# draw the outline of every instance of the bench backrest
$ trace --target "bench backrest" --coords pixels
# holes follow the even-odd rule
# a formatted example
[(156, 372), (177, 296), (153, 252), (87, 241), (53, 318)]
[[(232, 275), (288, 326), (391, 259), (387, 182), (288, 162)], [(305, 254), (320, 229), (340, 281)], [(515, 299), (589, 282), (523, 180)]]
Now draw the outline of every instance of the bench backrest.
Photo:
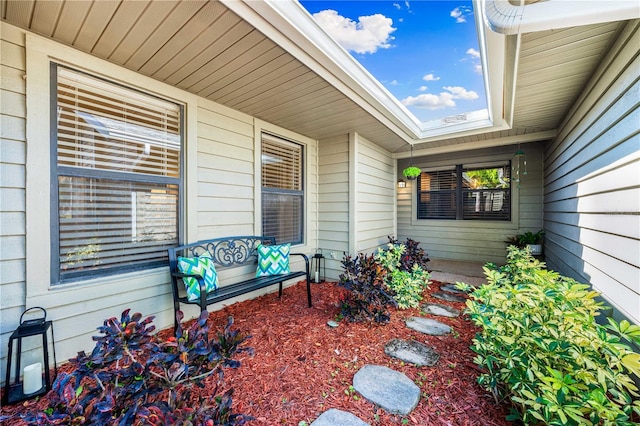
[(268, 245), (274, 245), (276, 242), (274, 237), (254, 236), (234, 236), (200, 241), (168, 249), (169, 261), (171, 271), (177, 271), (177, 259), (179, 256), (186, 257), (195, 257), (208, 253), (216, 265), (223, 267), (239, 266), (249, 263), (256, 263), (257, 259), (257, 248), (259, 244)]

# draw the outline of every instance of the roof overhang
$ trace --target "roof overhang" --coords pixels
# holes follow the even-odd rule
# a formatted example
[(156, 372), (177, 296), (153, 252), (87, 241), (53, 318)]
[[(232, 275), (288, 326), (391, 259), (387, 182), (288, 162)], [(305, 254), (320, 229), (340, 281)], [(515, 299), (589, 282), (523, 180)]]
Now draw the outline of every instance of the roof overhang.
[(505, 108), (505, 100), (512, 99), (512, 92), (505, 93), (505, 80), (509, 81), (515, 71), (515, 67), (505, 68), (505, 54), (507, 46), (504, 36), (487, 30), (483, 22), (478, 3), (474, 2), (479, 44), (488, 109), (466, 114), (458, 119), (450, 117), (436, 122), (421, 122), (343, 48), (326, 33), (300, 3), (274, 0), (255, 1), (220, 0), (232, 11), (258, 29), (339, 90), (346, 96), (373, 115), (400, 137), (409, 144), (415, 144), (507, 129), (511, 126), (511, 108)]

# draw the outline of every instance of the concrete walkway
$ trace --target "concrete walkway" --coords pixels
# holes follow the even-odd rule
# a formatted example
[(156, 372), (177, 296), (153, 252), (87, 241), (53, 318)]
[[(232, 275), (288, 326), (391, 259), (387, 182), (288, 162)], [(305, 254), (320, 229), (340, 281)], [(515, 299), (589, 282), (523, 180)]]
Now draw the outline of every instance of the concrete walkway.
[(427, 266), (432, 270), (431, 279), (436, 281), (452, 283), (461, 282), (474, 286), (479, 286), (486, 283), (485, 277), (483, 271), (484, 262), (478, 262), (460, 261), (443, 259), (431, 259)]

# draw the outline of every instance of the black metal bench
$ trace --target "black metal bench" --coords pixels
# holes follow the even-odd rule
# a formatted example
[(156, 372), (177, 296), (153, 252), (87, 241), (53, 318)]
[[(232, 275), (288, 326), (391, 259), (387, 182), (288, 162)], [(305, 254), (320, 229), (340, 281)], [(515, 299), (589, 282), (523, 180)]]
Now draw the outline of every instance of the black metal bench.
[[(254, 277), (230, 284), (221, 283), (215, 291), (207, 293), (205, 289), (205, 283), (201, 276), (181, 273), (178, 268), (178, 257), (196, 257), (207, 253), (212, 258), (218, 272), (242, 265), (257, 265), (257, 251), (258, 245), (276, 245), (275, 238), (259, 236), (234, 236), (200, 241), (168, 249), (174, 308), (174, 316), (180, 309), (180, 303), (199, 305), (202, 312), (206, 310), (207, 305), (213, 304), (275, 284), (279, 284), (279, 297), (282, 296), (283, 282), (294, 278), (305, 277), (306, 281), (308, 306), (312, 307), (308, 256), (301, 253), (290, 253), (290, 256), (302, 256), (305, 262), (305, 271), (291, 271), (290, 273), (277, 275)], [(181, 280), (185, 277), (193, 277), (197, 279), (200, 286), (200, 300), (190, 301), (184, 293), (185, 286)], [(178, 321), (176, 317), (174, 325), (177, 329)]]

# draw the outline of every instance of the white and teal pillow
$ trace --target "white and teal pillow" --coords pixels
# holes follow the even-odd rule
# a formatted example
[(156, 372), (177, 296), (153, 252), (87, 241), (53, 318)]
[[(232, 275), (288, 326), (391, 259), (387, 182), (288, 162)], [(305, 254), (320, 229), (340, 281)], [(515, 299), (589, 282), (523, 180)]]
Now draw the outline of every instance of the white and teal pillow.
[[(207, 293), (215, 291), (218, 285), (218, 278), (212, 257), (206, 255), (191, 258), (185, 257), (178, 257), (178, 267), (179, 271), (185, 274), (190, 274), (202, 276), (204, 281)], [(198, 301), (200, 298), (200, 289), (197, 278), (192, 277), (184, 277), (183, 281), (185, 284), (188, 301)]]
[(258, 245), (257, 250), (258, 258), (257, 277), (283, 274), (290, 273), (289, 260), (290, 248), (291, 244), (284, 244), (280, 245), (270, 245), (272, 246)]

